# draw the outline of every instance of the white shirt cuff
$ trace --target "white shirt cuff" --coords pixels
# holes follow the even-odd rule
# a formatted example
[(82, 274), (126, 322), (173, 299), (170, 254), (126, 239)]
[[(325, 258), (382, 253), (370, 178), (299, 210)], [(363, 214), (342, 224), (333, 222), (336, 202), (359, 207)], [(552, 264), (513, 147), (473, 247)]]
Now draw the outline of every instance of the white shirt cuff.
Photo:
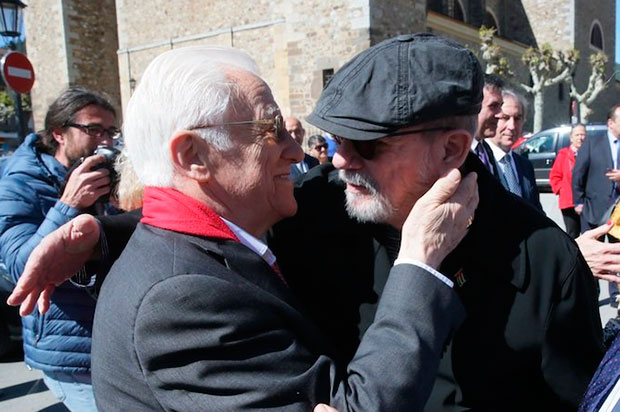
[(412, 259), (402, 258), (397, 258), (395, 262), (394, 261), (394, 266), (401, 264), (409, 264), (417, 266), (429, 272), (434, 276), (451, 288), (453, 288), (454, 284), (451, 280), (433, 268), (421, 262)]

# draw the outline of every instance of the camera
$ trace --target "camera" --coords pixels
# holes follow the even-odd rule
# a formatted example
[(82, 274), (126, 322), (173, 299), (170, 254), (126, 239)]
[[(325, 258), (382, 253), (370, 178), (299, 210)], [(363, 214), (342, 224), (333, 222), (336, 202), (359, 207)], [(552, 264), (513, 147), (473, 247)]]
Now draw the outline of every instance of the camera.
[[(104, 157), (104, 161), (94, 166), (91, 170), (97, 170), (105, 167), (109, 172), (110, 182), (110, 192), (97, 200), (97, 203), (107, 203), (111, 194), (115, 193), (119, 181), (119, 177), (114, 167), (116, 159), (121, 152), (116, 148), (103, 145), (99, 145), (94, 151), (92, 155), (101, 155)], [(72, 172), (84, 162), (85, 157), (81, 157), (72, 165), (67, 174), (66, 182), (68, 181)], [(61, 194), (64, 190), (64, 186), (61, 191)]]
[(102, 163), (100, 163), (93, 167), (93, 170), (97, 170), (101, 168), (105, 168), (109, 171), (110, 183), (110, 192), (98, 199), (98, 203), (99, 202), (107, 203), (111, 194), (115, 193), (119, 181), (119, 177), (114, 167), (116, 159), (120, 153), (119, 149), (102, 145), (98, 145), (93, 154), (94, 155), (103, 155), (105, 159)]

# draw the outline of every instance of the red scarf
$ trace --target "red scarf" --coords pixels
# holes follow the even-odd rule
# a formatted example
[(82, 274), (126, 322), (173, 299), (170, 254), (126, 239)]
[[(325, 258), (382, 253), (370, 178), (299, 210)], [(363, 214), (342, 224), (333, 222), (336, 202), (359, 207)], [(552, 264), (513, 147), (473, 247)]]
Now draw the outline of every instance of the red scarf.
[(207, 237), (239, 241), (224, 221), (218, 215), (205, 205), (194, 199), (172, 188), (166, 188), (147, 186), (144, 191), (141, 223), (160, 228), (182, 233)]
[[(172, 188), (166, 188), (147, 186), (144, 191), (141, 223), (156, 227), (182, 233), (207, 237), (232, 240), (238, 242), (239, 240), (224, 221), (218, 215), (205, 205), (194, 199)], [(276, 263), (271, 267), (286, 286), (287, 284)]]

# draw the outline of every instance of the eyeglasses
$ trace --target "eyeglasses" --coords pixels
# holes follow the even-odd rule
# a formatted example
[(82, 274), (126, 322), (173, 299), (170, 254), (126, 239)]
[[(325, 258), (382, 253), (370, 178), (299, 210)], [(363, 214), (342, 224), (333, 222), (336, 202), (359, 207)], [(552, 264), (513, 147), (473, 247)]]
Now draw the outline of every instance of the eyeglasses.
[(105, 133), (112, 139), (117, 139), (120, 135), (120, 130), (114, 126), (106, 128), (99, 124), (92, 124), (86, 125), (74, 123), (65, 123), (63, 127), (71, 127), (76, 128), (82, 131), (92, 137), (99, 138), (103, 137)]
[(326, 150), (328, 149), (328, 145), (325, 143), (317, 145), (313, 147), (313, 149), (320, 152), (322, 149)]
[(346, 139), (338, 136), (334, 136), (335, 141), (340, 145), (345, 140), (351, 142), (355, 150), (360, 156), (366, 160), (372, 160), (376, 153), (376, 148), (379, 140), (391, 137), (402, 136), (434, 131), (443, 131), (453, 129), (450, 127), (436, 127), (434, 128), (420, 129), (391, 133), (379, 139), (369, 140), (365, 141), (359, 140)]
[(278, 141), (280, 139), (284, 130), (284, 121), (282, 115), (277, 115), (272, 119), (264, 119), (243, 121), (233, 122), (220, 123), (216, 124), (202, 125), (192, 127), (189, 129), (197, 129), (204, 128), (225, 126), (234, 125), (263, 125), (272, 126), (272, 129)]

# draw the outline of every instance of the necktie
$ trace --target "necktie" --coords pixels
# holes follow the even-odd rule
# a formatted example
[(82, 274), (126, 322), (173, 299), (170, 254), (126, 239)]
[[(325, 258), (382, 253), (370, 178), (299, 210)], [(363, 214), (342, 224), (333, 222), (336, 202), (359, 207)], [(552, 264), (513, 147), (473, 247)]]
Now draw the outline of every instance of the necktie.
[(616, 142), (617, 153), (615, 167), (616, 169), (620, 169), (620, 139), (617, 139)]
[(479, 142), (475, 150), (476, 155), (478, 156), (487, 169), (488, 170), (489, 170), (492, 174), (493, 170), (490, 164), (489, 159), (485, 150), (484, 151), (483, 143)]
[(509, 153), (500, 160), (504, 167), (503, 168), (504, 180), (503, 182), (506, 189), (520, 197), (522, 196), (521, 188), (519, 182), (518, 178), (515, 173), (512, 164), (511, 159)]
[(287, 287), (288, 285), (283, 275), (282, 274), (278, 264), (276, 263), (278, 262), (274, 262), (271, 266), (271, 267), (274, 272)]

